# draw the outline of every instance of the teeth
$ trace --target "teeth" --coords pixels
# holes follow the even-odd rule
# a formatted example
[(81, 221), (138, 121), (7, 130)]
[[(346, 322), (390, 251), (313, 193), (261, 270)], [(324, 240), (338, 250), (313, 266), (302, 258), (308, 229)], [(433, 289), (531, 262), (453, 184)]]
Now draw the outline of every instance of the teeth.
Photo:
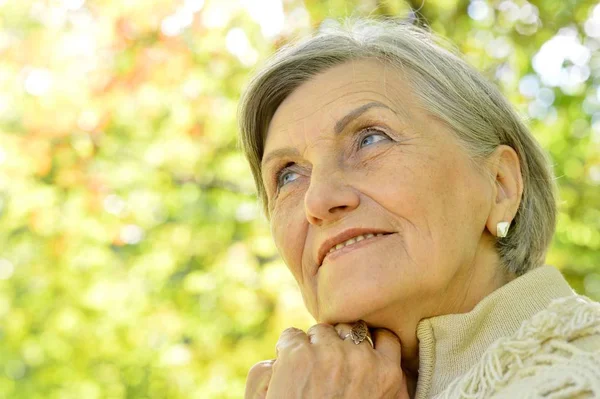
[(352, 244), (356, 242), (356, 239), (354, 238), (352, 238), (348, 240), (344, 243), (344, 245), (348, 245)]
[(328, 254), (340, 249), (344, 247), (369, 238), (382, 236), (385, 234), (383, 233), (379, 233), (375, 234), (369, 233), (365, 235), (360, 235), (352, 238), (331, 248), (328, 253)]

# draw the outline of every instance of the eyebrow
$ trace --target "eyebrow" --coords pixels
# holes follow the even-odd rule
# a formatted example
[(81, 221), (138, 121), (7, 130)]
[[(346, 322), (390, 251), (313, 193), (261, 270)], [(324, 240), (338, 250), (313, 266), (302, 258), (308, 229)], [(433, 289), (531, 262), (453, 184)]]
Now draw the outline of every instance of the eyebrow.
[[(350, 122), (357, 118), (371, 108), (385, 108), (395, 113), (397, 113), (388, 106), (380, 102), (374, 101), (363, 105), (351, 111), (335, 123), (334, 131), (336, 135), (340, 134)], [(266, 157), (264, 157), (261, 163), (261, 167), (269, 163), (273, 159), (286, 156), (298, 156), (299, 154), (298, 149), (287, 147), (270, 152)]]
[(381, 108), (386, 108), (391, 111), (394, 112), (391, 108), (384, 104), (376, 101), (374, 101), (363, 105), (357, 108), (350, 112), (338, 121), (334, 128), (334, 132), (339, 135), (350, 122), (358, 117), (369, 109), (378, 107)]

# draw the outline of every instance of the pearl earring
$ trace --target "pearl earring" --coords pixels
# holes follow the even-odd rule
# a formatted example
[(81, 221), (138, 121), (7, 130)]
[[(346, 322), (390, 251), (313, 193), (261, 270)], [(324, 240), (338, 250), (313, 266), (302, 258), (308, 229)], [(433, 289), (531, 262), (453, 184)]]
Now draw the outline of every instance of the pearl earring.
[(499, 238), (503, 238), (507, 236), (510, 225), (510, 222), (501, 222), (497, 223), (497, 235)]

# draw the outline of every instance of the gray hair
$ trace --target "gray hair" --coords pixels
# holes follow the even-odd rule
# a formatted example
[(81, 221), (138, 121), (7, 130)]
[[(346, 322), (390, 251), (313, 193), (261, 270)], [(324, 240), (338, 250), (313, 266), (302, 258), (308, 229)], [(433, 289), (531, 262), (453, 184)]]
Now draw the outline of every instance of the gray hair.
[(241, 100), (239, 111), (240, 138), (242, 149), (250, 165), (265, 215), (269, 217), (266, 191), (261, 176), (261, 166), (267, 129), (277, 108), (295, 89), (315, 76), (334, 66), (355, 60), (373, 59), (381, 61), (407, 72), (411, 78), (410, 84), (427, 111), (449, 125), (475, 165), (480, 167), (485, 160), (498, 146), (503, 144), (512, 147), (519, 157), (523, 182), (523, 196), (507, 237), (496, 239), (496, 247), (502, 263), (508, 271), (521, 275), (543, 263), (555, 229), (557, 208), (557, 193), (552, 168), (548, 157), (500, 91), (431, 33), (408, 23), (368, 19), (354, 19), (341, 24), (329, 25), (308, 38), (281, 48), (252, 79)]

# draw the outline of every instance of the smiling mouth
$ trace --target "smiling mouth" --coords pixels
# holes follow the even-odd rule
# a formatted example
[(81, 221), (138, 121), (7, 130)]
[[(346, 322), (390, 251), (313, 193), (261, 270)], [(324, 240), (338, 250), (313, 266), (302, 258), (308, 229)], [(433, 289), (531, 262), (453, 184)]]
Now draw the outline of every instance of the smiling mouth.
[(326, 254), (321, 264), (322, 265), (325, 261), (325, 260), (350, 251), (357, 248), (361, 247), (383, 236), (390, 235), (394, 233), (378, 233), (376, 234), (370, 233), (368, 234), (360, 235), (352, 238), (331, 248)]

